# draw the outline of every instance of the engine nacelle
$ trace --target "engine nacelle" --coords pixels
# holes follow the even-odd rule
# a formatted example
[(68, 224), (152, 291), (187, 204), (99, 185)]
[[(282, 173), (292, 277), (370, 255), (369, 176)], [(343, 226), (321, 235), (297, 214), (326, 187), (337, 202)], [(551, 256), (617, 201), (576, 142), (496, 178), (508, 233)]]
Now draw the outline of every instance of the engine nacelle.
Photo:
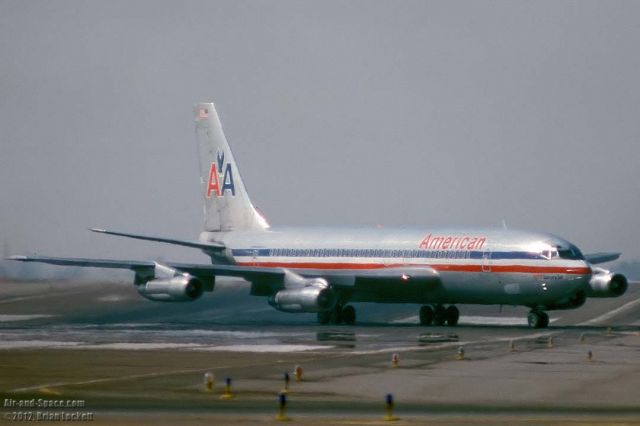
[(156, 301), (178, 302), (185, 301), (192, 301), (197, 299), (203, 294), (204, 286), (202, 282), (190, 275), (186, 274), (167, 278), (150, 280), (145, 283), (137, 285), (137, 291), (144, 297), (151, 300)]
[(587, 297), (618, 297), (622, 295), (626, 292), (628, 284), (626, 277), (621, 274), (615, 274), (601, 268), (593, 268), (594, 273), (589, 283), (589, 286), (587, 290)]
[(337, 299), (335, 293), (324, 279), (318, 278), (316, 279), (306, 279), (306, 286), (297, 288), (285, 289), (279, 291), (269, 298), (269, 304), (278, 310), (293, 313), (312, 313), (323, 312), (331, 309), (335, 306)]

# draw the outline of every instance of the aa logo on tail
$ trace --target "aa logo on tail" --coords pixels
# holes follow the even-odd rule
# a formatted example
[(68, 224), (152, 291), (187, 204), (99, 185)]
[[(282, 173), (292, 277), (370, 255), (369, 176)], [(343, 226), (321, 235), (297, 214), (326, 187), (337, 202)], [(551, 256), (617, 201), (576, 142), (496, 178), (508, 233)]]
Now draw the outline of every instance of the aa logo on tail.
[(206, 198), (211, 198), (211, 194), (214, 193), (218, 197), (224, 196), (226, 190), (230, 191), (232, 196), (235, 196), (235, 190), (234, 181), (231, 163), (225, 163), (225, 156), (223, 151), (217, 151), (216, 162), (211, 163), (206, 194)]

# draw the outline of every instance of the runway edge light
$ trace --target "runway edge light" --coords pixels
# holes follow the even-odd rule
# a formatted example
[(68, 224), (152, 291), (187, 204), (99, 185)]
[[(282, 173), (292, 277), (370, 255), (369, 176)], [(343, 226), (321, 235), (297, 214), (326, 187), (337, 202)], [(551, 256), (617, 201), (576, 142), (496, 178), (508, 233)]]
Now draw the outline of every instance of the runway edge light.
[(278, 409), (277, 414), (275, 418), (279, 421), (287, 421), (292, 420), (287, 416), (286, 415), (287, 399), (287, 395), (282, 392), (278, 394)]
[(386, 395), (385, 400), (385, 413), (384, 420), (387, 421), (395, 421), (399, 419), (393, 415), (393, 411), (395, 406), (394, 398), (392, 394), (390, 394), (390, 393)]
[(220, 399), (231, 399), (235, 398), (235, 395), (232, 390), (232, 385), (231, 387), (232, 382), (231, 378), (227, 377), (225, 380), (225, 385), (223, 393), (220, 397)]
[(399, 365), (399, 355), (398, 353), (394, 353), (392, 354), (391, 365), (393, 367), (398, 367)]
[(302, 380), (303, 374), (303, 370), (301, 366), (297, 365), (296, 365), (294, 369), (294, 375), (297, 382), (303, 381)]
[(208, 371), (204, 373), (204, 375), (203, 379), (205, 387), (205, 391), (210, 392), (212, 392), (214, 387), (215, 379), (213, 372), (209, 371)]

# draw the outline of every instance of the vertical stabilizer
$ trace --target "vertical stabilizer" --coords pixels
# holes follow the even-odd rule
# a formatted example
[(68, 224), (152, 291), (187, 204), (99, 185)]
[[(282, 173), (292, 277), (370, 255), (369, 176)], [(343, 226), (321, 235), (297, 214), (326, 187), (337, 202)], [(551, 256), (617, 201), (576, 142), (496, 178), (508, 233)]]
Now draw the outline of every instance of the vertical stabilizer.
[(201, 187), (204, 198), (204, 212), (205, 216), (204, 225), (205, 231), (263, 230), (268, 228), (268, 224), (255, 209), (250, 200), (223, 132), (219, 118), (213, 103), (198, 103), (194, 108), (201, 180)]

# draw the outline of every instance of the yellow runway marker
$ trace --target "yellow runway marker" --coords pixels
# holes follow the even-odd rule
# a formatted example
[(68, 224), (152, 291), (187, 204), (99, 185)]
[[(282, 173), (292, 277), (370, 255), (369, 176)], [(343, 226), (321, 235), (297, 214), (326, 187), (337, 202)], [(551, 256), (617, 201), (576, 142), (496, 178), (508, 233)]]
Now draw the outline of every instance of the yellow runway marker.
[(204, 374), (204, 375), (203, 379), (205, 387), (205, 391), (209, 392), (213, 392), (214, 382), (214, 374), (209, 371)]
[(288, 372), (285, 372), (284, 375), (284, 389), (280, 392), (283, 394), (285, 394), (289, 392), (289, 389), (290, 377)]
[(225, 386), (223, 394), (220, 397), (220, 399), (231, 399), (235, 398), (235, 394), (232, 392), (231, 383), (231, 378), (226, 378), (225, 382)]
[(385, 413), (384, 420), (387, 421), (394, 421), (399, 420), (398, 418), (393, 415), (394, 403), (393, 395), (391, 394), (387, 394), (385, 400)]
[(399, 354), (395, 353), (394, 352), (392, 356), (391, 363), (392, 367), (398, 367), (399, 363)]
[(44, 387), (46, 388), (40, 388), (39, 391), (40, 393), (48, 395), (53, 395), (58, 396), (62, 395), (62, 392), (58, 391), (48, 388)]
[(278, 396), (278, 412), (275, 418), (279, 421), (289, 421), (292, 419), (287, 416), (286, 417), (286, 412), (287, 398), (285, 393), (280, 393)]
[(303, 369), (298, 365), (296, 365), (294, 369), (294, 375), (297, 382), (298, 382), (302, 381), (303, 373)]

